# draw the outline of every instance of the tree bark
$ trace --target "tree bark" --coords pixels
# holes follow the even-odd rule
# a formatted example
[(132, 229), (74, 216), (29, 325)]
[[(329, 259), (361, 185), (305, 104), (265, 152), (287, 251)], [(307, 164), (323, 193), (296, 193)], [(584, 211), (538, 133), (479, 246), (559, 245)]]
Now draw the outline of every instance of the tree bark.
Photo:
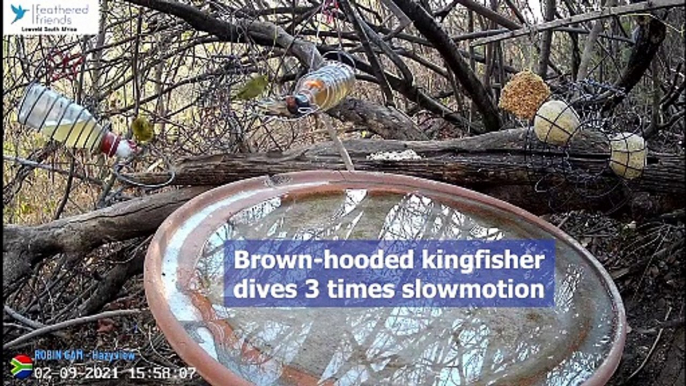
[[(537, 176), (551, 174), (548, 164), (538, 163), (533, 155), (564, 156), (561, 152), (558, 154), (525, 150), (528, 142), (526, 129), (513, 129), (471, 137), (442, 141), (348, 140), (345, 145), (358, 170), (378, 171), (405, 174), (476, 188), (483, 191), (499, 186), (530, 186)], [(223, 154), (184, 158), (176, 163), (176, 185), (220, 185), (246, 178), (272, 174), (319, 169), (340, 170), (344, 168), (336, 149), (328, 142), (283, 153), (235, 154)], [(680, 156), (650, 153), (644, 175), (631, 184), (632, 190), (657, 195), (678, 195), (686, 193), (684, 157)], [(604, 136), (588, 132), (579, 132), (568, 155), (578, 170), (600, 171), (607, 165), (609, 144)], [(386, 161), (375, 161), (367, 159), (368, 155), (380, 152), (398, 152), (412, 149), (423, 158), (418, 160)], [(148, 184), (162, 183), (168, 179), (167, 173), (133, 173), (127, 177)], [(609, 169), (606, 173), (607, 180), (616, 178)]]
[[(553, 33), (553, 30), (543, 31), (543, 37), (541, 41), (540, 56), (537, 70), (537, 74), (545, 80), (547, 77), (547, 70), (549, 65), (549, 61), (551, 53)], [(546, 0), (545, 5), (545, 21), (549, 22), (554, 19), (556, 4), (556, 0)]]
[(639, 16), (639, 24), (636, 41), (634, 45), (627, 65), (622, 75), (615, 86), (619, 88), (623, 88), (626, 93), (630, 92), (633, 88), (640, 80), (657, 53), (659, 48), (666, 36), (666, 27), (663, 21), (650, 16)]
[(621, 89), (624, 93), (617, 93), (611, 90), (605, 92), (587, 103), (593, 105), (600, 105), (603, 112), (608, 113), (621, 103), (642, 78), (646, 71), (650, 66), (666, 36), (666, 27), (663, 21), (653, 16), (646, 16), (642, 15), (637, 17), (639, 26), (635, 35), (636, 41), (633, 47), (629, 60), (620, 77), (614, 85), (617, 89)]
[[(604, 19), (600, 19), (594, 22), (592, 29), (586, 40), (578, 69), (577, 78), (578, 81), (586, 79), (589, 74), (590, 64), (594, 50), (595, 45), (604, 28)], [(605, 7), (614, 7), (616, 3), (616, 0), (607, 0), (604, 4)]]
[(457, 0), (458, 3), (464, 6), (470, 10), (510, 30), (516, 30), (522, 27), (517, 23), (500, 14), (495, 10), (490, 9), (472, 0)]
[(604, 19), (599, 20), (595, 21), (591, 31), (586, 40), (581, 58), (577, 75), (576, 79), (579, 81), (586, 79), (588, 76), (591, 61), (594, 50), (595, 43), (597, 42), (598, 38), (604, 27)]
[(31, 227), (12, 225), (3, 225), (3, 299), (21, 283), (21, 279), (30, 273), (33, 266), (44, 258), (58, 253), (83, 254), (101, 245), (115, 241), (121, 241), (148, 235), (154, 232), (164, 219), (189, 199), (209, 189), (208, 187), (195, 187), (147, 196), (81, 215), (58, 220), (45, 224)]
[(411, 119), (397, 110), (378, 105), (375, 105), (359, 99), (351, 98), (347, 98), (339, 105), (326, 113), (343, 121), (367, 128), (372, 132), (386, 139), (407, 140), (417, 141), (428, 140), (428, 136), (416, 126)]

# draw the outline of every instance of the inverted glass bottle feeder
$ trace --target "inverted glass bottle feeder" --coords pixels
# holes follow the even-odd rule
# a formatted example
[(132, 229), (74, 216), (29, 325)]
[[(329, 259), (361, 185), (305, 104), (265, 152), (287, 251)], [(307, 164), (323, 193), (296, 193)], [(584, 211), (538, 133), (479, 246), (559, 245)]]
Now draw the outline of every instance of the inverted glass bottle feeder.
[[(454, 186), (405, 176), (363, 172), (312, 171), (249, 179), (216, 188), (189, 201), (165, 221), (151, 241), (145, 264), (145, 288), (151, 311), (170, 344), (187, 364), (195, 367), (205, 380), (214, 385), (520, 385), (605, 385), (620, 361), (626, 334), (625, 312), (619, 294), (608, 273), (588, 251), (556, 227), (519, 208), (481, 194)], [(543, 239), (555, 241), (555, 307), (530, 308), (436, 308), (422, 307), (332, 308), (229, 308), (222, 301), (224, 274), (224, 241), (234, 239), (393, 239), (398, 240)]]

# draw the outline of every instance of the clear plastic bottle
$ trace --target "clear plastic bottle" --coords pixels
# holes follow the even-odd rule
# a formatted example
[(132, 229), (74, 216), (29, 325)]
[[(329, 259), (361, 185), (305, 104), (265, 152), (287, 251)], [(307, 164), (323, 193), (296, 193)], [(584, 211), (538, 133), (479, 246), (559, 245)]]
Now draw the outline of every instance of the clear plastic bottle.
[(126, 158), (132, 155), (136, 151), (137, 145), (132, 141), (123, 139), (100, 125), (87, 109), (73, 102), (64, 96), (40, 84), (32, 83), (27, 89), (19, 107), (18, 122), (39, 131), (46, 136), (71, 148), (78, 149), (84, 149), (92, 153), (101, 152), (111, 156), (115, 155)]
[(325, 111), (334, 107), (340, 103), (353, 89), (355, 82), (355, 75), (353, 69), (348, 65), (335, 61), (326, 61), (323, 66), (318, 69), (303, 76), (298, 82), (295, 89), (294, 97), (304, 96), (309, 103), (311, 108), (318, 110)]

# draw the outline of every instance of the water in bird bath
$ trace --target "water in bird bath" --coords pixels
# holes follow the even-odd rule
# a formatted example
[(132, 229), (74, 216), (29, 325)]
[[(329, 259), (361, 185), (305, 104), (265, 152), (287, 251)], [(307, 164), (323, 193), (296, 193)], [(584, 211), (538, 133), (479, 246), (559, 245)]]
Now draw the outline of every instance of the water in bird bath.
[[(417, 192), (393, 193), (362, 189), (347, 189), (338, 192), (303, 196), (286, 194), (266, 199), (257, 204), (213, 220), (215, 224), (203, 240), (194, 240), (197, 262), (186, 287), (176, 285), (178, 265), (174, 258), (164, 258), (162, 269), (171, 311), (187, 332), (213, 358), (242, 378), (257, 385), (496, 385), (580, 385), (594, 373), (610, 352), (617, 325), (612, 300), (592, 265), (567, 243), (557, 241), (555, 308), (422, 308), (402, 307), (364, 308), (228, 308), (223, 305), (224, 241), (234, 239), (385, 239), (405, 240), (426, 239), (551, 239), (555, 237), (536, 225), (484, 205), (453, 197), (445, 200)], [(219, 202), (186, 220), (168, 243), (172, 251), (177, 238), (188, 237), (204, 216), (220, 216)]]

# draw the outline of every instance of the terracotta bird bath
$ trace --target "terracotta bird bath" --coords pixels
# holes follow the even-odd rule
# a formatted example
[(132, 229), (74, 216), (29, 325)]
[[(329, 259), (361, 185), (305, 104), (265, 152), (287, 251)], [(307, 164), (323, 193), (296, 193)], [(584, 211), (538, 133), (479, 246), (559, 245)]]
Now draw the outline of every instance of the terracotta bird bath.
[[(509, 385), (604, 385), (615, 371), (622, 353), (626, 331), (625, 312), (617, 290), (607, 272), (591, 254), (558, 228), (519, 208), (463, 188), (412, 177), (364, 172), (310, 171), (244, 180), (213, 189), (186, 203), (163, 223), (152, 241), (145, 263), (145, 288), (150, 308), (161, 330), (180, 357), (214, 385)], [(223, 242), (232, 239), (295, 239), (305, 237), (324, 239), (542, 239), (555, 240), (555, 307), (531, 308), (435, 308), (423, 307), (333, 308), (229, 308), (223, 304)]]

